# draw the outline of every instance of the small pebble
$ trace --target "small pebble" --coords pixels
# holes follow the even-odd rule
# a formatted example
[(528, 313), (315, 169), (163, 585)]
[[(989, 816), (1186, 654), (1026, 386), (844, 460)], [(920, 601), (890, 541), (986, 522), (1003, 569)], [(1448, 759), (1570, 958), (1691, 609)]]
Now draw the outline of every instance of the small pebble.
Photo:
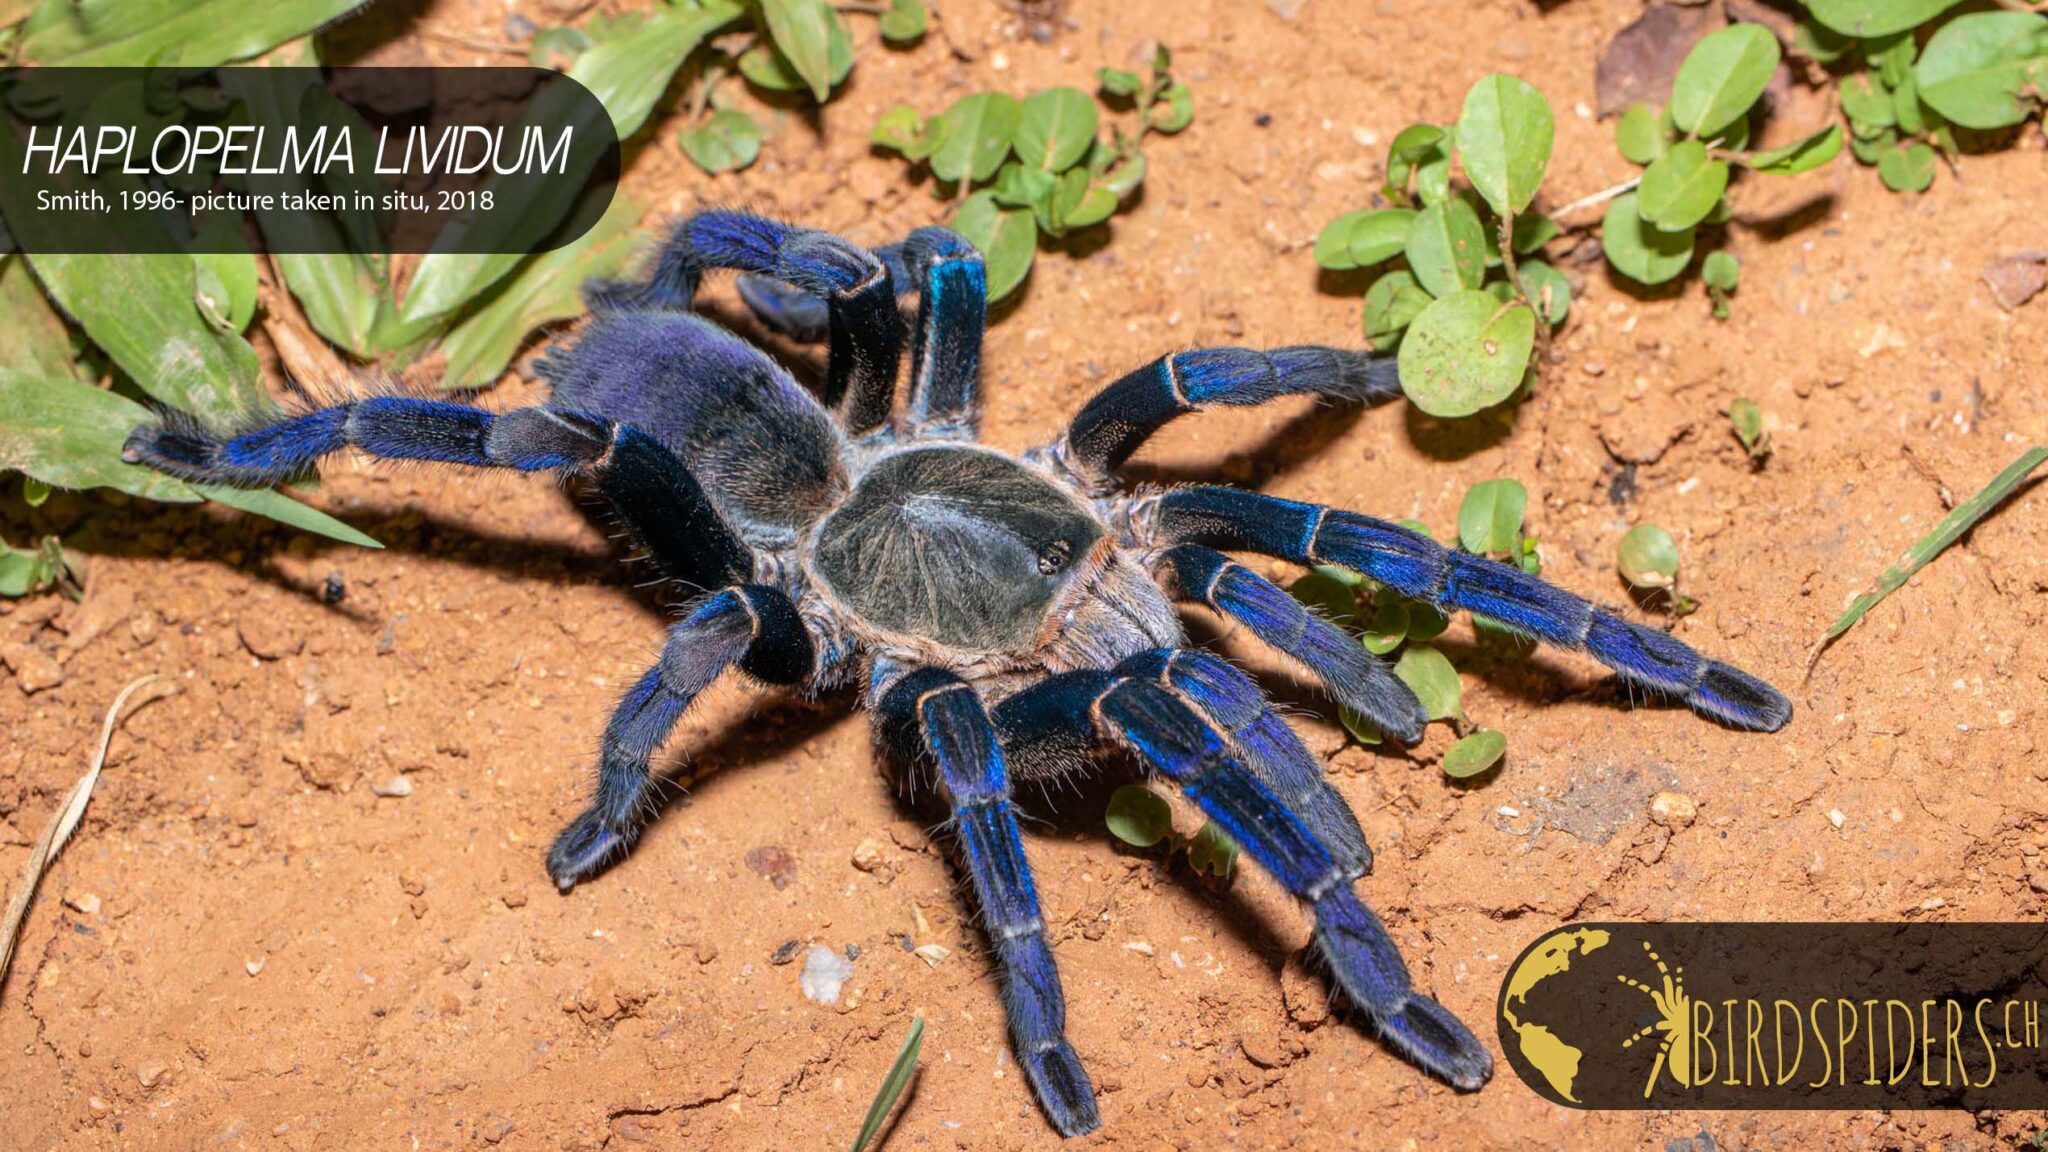
[(925, 961), (931, 967), (936, 967), (950, 955), (950, 951), (940, 944), (925, 944), (914, 949), (914, 954)]
[(376, 796), (390, 798), (400, 798), (410, 796), (414, 789), (413, 783), (409, 777), (403, 774), (399, 774), (383, 782), (372, 785), (372, 791)]
[(488, 1114), (479, 1126), (478, 1132), (486, 1142), (493, 1144), (501, 1143), (516, 1127), (515, 1122), (509, 1118), (498, 1114)]
[(79, 913), (89, 916), (97, 916), (102, 906), (100, 899), (96, 895), (89, 893), (80, 893), (75, 895), (69, 895), (65, 898), (64, 903)]
[(844, 985), (853, 973), (853, 965), (829, 947), (818, 945), (809, 950), (800, 977), (800, 989), (805, 997), (819, 1004), (830, 1005), (837, 1003)]
[(160, 1082), (168, 1070), (167, 1065), (160, 1061), (149, 1061), (139, 1066), (136, 1071), (136, 1075), (139, 1082), (144, 1088), (152, 1088)]
[(1654, 822), (1669, 828), (1691, 827), (1697, 817), (1697, 807), (1692, 798), (1680, 792), (1664, 791), (1653, 796), (1650, 805), (1650, 813)]
[(1845, 815), (1839, 809), (1831, 809), (1827, 814), (1828, 818), (1833, 826), (1838, 829), (1843, 827), (1846, 821)]
[(865, 838), (854, 849), (851, 859), (853, 866), (863, 872), (873, 873), (884, 864), (883, 845), (873, 838)]
[(258, 958), (245, 961), (244, 967), (248, 974), (252, 977), (259, 975), (264, 969), (266, 962), (264, 958)]
[(796, 939), (791, 939), (786, 941), (772, 952), (769, 958), (772, 965), (781, 966), (792, 962), (802, 946), (800, 941)]

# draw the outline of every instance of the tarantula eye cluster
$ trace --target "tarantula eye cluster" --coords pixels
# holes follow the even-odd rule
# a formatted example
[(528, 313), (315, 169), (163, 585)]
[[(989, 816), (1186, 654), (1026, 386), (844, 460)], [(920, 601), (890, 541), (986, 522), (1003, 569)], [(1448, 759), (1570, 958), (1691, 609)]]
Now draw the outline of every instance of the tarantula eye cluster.
[[(1773, 731), (1789, 719), (1790, 703), (1763, 681), (1509, 567), (1357, 513), (1204, 484), (1136, 497), (1117, 486), (1117, 469), (1157, 429), (1187, 412), (1303, 394), (1360, 403), (1400, 394), (1391, 363), (1361, 352), (1316, 346), (1204, 349), (1165, 355), (1104, 388), (1052, 443), (1019, 458), (976, 443), (986, 293), (981, 255), (955, 233), (925, 228), (882, 250), (748, 215), (713, 211), (685, 221), (664, 243), (644, 280), (592, 287), (590, 323), (542, 364), (553, 391), (546, 405), (498, 414), (446, 400), (388, 397), (357, 400), (226, 438), (182, 419), (134, 431), (129, 458), (198, 482), (275, 486), (347, 447), (380, 457), (583, 477), (668, 578), (702, 591), (673, 626), (660, 659), (627, 690), (602, 734), (594, 799), (555, 841), (546, 865), (564, 892), (626, 856), (655, 806), (650, 762), (700, 692), (727, 673), (811, 693), (862, 680), (885, 749), (938, 783), (917, 793), (943, 803), (997, 960), (1018, 1063), (1050, 1122), (1068, 1136), (1099, 1126), (1094, 1090), (1065, 1033), (1065, 1001), (1011, 799), (1012, 781), (1066, 772), (1089, 747), (1120, 746), (1187, 796), (1314, 915), (1314, 945), (1338, 987), (1402, 1056), (1460, 1089), (1478, 1088), (1491, 1072), (1489, 1052), (1451, 1012), (1416, 987), (1392, 939), (1355, 890), (1372, 857), (1358, 822), (1317, 761), (1251, 680), (1222, 659), (1189, 647), (1172, 602), (1203, 604), (1297, 662), (1335, 698), (1401, 741), (1418, 741), (1427, 716), (1412, 692), (1362, 646), (1225, 552), (1353, 568), (1407, 597), (1483, 614), (1548, 643), (1585, 651), (1644, 694), (1672, 698), (1733, 727)], [(788, 335), (831, 340), (824, 382), (814, 393), (753, 345), (692, 311), (701, 276), (715, 268), (743, 272), (741, 295), (762, 321)], [(895, 403), (906, 343), (908, 396)]]

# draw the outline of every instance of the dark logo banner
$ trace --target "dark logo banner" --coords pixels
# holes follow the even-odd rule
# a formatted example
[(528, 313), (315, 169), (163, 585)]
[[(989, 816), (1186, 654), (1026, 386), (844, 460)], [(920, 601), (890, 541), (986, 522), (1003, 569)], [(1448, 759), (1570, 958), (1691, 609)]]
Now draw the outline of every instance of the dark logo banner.
[(0, 71), (0, 209), (14, 248), (41, 253), (219, 252), (254, 245), (278, 253), (343, 253), (374, 257), (396, 253), (523, 254), (559, 247), (576, 239), (604, 213), (618, 179), (621, 149), (611, 119), (597, 97), (570, 77), (535, 68), (383, 68), (227, 67), (205, 70), (166, 68), (31, 68)]
[(2044, 1052), (2041, 1019), (2048, 996), (2048, 926), (2033, 924), (1604, 923), (1560, 927), (1528, 947), (1509, 969), (1498, 1003), (1499, 1038), (1511, 1066), (1531, 1088), (1556, 1103), (1585, 1109), (1999, 1109), (2048, 1107), (2048, 1052)]

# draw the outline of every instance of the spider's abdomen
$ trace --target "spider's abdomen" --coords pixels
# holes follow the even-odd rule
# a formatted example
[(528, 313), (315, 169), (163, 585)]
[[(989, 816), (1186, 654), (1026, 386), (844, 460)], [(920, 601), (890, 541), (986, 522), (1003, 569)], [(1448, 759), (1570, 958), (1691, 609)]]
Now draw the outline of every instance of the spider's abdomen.
[(885, 457), (863, 475), (849, 498), (824, 523), (811, 561), (816, 575), (843, 604), (876, 627), (971, 652), (1023, 652), (1032, 648), (1059, 591), (1103, 536), (1103, 526), (1077, 499), (1013, 459), (985, 449), (949, 446), (915, 449)]

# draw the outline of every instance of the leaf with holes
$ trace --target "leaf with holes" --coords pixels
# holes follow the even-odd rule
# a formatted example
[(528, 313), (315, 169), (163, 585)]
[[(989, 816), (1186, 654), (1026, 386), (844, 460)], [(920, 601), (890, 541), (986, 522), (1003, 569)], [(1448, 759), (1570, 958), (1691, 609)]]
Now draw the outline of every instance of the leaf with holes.
[(1232, 875), (1239, 849), (1237, 845), (1219, 825), (1212, 821), (1205, 824), (1188, 844), (1187, 855), (1190, 868), (1198, 874), (1207, 874), (1218, 880), (1226, 880)]
[(1518, 302), (1503, 303), (1486, 291), (1464, 290), (1439, 298), (1414, 319), (1402, 341), (1398, 363), (1402, 388), (1414, 404), (1430, 415), (1447, 418), (1466, 416), (1507, 399), (1522, 384), (1534, 343), (1536, 319), (1530, 308)]

